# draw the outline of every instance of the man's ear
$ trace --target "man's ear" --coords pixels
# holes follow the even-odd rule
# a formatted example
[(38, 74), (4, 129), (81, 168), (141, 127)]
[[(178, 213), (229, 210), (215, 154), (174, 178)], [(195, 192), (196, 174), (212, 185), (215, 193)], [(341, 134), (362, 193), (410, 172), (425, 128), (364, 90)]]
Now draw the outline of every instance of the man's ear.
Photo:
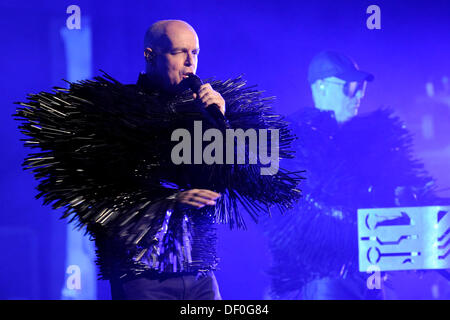
[(145, 48), (144, 52), (144, 56), (147, 63), (151, 63), (155, 55), (152, 49), (148, 47), (149, 48)]
[(325, 90), (325, 86), (323, 81), (319, 79), (318, 82), (319, 90), (323, 91)]
[(319, 79), (313, 84), (316, 86), (316, 90), (320, 95), (324, 96), (325, 94), (325, 85), (323, 80)]

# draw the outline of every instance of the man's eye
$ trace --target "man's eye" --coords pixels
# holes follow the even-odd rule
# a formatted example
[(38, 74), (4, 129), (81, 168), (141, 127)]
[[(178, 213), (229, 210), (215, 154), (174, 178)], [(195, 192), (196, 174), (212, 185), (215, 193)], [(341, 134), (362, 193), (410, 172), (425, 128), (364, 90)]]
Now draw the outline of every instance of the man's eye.
[[(175, 51), (173, 51), (169, 52), (173, 55), (182, 54), (188, 54), (188, 51), (186, 50), (179, 50)], [(192, 55), (194, 55), (195, 56), (199, 54), (199, 51), (195, 50), (196, 51), (192, 51)]]

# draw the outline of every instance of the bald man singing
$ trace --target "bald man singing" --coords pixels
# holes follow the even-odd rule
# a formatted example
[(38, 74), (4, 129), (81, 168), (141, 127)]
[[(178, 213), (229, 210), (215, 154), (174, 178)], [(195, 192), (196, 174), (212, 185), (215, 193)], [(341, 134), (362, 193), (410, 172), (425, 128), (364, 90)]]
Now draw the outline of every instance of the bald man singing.
[[(146, 73), (140, 75), (138, 85), (146, 87), (153, 87), (169, 95), (177, 92), (180, 88), (180, 82), (191, 73), (196, 74), (198, 62), (198, 55), (200, 51), (198, 36), (195, 31), (190, 25), (183, 21), (177, 20), (165, 20), (154, 23), (148, 30), (145, 36), (144, 45), (144, 55), (146, 62)], [(213, 191), (196, 189), (186, 191), (179, 194), (176, 198), (179, 202), (199, 208), (205, 205), (215, 205), (214, 200), (221, 196)], [(206, 83), (201, 86), (198, 94), (193, 92), (193, 97), (199, 101), (205, 108), (214, 104), (218, 106), (223, 115), (225, 112), (225, 101), (219, 93), (213, 90), (210, 84)]]
[(217, 255), (217, 224), (228, 224), (230, 228), (245, 229), (246, 225), (243, 213), (247, 212), (255, 222), (261, 214), (270, 214), (271, 206), (286, 212), (301, 195), (298, 185), (302, 179), (297, 172), (291, 172), (279, 167), (280, 159), (293, 158), (290, 145), (294, 138), (283, 117), (272, 112), (268, 100), (259, 91), (247, 86), (243, 77), (223, 81), (217, 80), (204, 84), (196, 74), (200, 49), (198, 36), (190, 25), (181, 20), (165, 20), (154, 23), (146, 32), (144, 42), (145, 72), (140, 73), (137, 84), (123, 84), (104, 72), (93, 80), (70, 83), (70, 89), (58, 88), (54, 91), (28, 95), (28, 102), (16, 102), (20, 106), (14, 116), (21, 122), (19, 129), (29, 137), (25, 145), (31, 148), (41, 147), (42, 153), (30, 153), (24, 161), (26, 169), (32, 169), (39, 184), (39, 197), (54, 208), (64, 208), (63, 216), (86, 230), (95, 242), (98, 270), (101, 279), (110, 281), (113, 299), (130, 300), (204, 300), (221, 299), (214, 273), (219, 263)]
[[(145, 34), (144, 47), (144, 55), (146, 63), (145, 73), (141, 73), (138, 80), (137, 87), (147, 91), (156, 92), (163, 99), (169, 99), (182, 89), (180, 84), (190, 73), (195, 74), (197, 69), (199, 52), (200, 50), (198, 37), (195, 31), (188, 23), (178, 20), (165, 20), (154, 23)], [(138, 300), (176, 299), (181, 300), (217, 300), (221, 298), (213, 271), (214, 267), (212, 261), (192, 271), (186, 272), (177, 271), (173, 272), (161, 271), (161, 269), (143, 273), (138, 276), (111, 279), (112, 298), (123, 300), (129, 299)], [(177, 193), (174, 200), (185, 207), (200, 208), (207, 206), (214, 206), (221, 195), (211, 190), (201, 189), (193, 189)], [(202, 85), (198, 91), (192, 95), (197, 104), (205, 108), (215, 104), (219, 109), (221, 113), (225, 114), (225, 101), (220, 94), (213, 89), (209, 83)]]

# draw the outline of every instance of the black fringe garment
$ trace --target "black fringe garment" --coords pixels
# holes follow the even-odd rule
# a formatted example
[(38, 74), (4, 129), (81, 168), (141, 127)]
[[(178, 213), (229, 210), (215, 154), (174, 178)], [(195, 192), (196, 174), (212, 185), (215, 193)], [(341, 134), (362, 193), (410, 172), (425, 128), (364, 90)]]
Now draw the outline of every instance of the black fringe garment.
[[(293, 124), (294, 132), (299, 138), (295, 146), (296, 158), (292, 160), (288, 168), (292, 169), (301, 168), (305, 170), (305, 181), (302, 185), (303, 201), (299, 202), (296, 208), (282, 217), (275, 216), (264, 224), (264, 231), (268, 238), (273, 260), (273, 264), (269, 271), (272, 281), (272, 297), (282, 297), (290, 292), (299, 291), (310, 281), (327, 277), (345, 277), (348, 273), (358, 276), (357, 209), (362, 208), (392, 207), (398, 205), (406, 206), (431, 205), (435, 201), (434, 182), (424, 169), (422, 164), (412, 157), (412, 137), (403, 124), (390, 110), (381, 109), (366, 115), (357, 116), (342, 124), (338, 124), (333, 113), (312, 108), (306, 108), (289, 117)], [(404, 187), (404, 193), (396, 195), (396, 187)]]
[[(124, 85), (106, 74), (90, 80), (70, 83), (70, 89), (56, 88), (52, 91), (28, 95), (28, 102), (22, 102), (14, 117), (21, 122), (19, 129), (26, 135), (25, 146), (37, 150), (25, 159), (23, 167), (32, 171), (39, 182), (37, 198), (43, 198), (45, 205), (64, 209), (63, 217), (77, 222), (80, 229), (86, 226), (86, 230), (96, 241), (101, 278), (106, 279), (140, 274), (148, 271), (169, 272), (213, 270), (217, 263), (215, 248), (216, 237), (214, 223), (228, 223), (231, 228), (246, 228), (242, 208), (256, 221), (259, 215), (275, 207), (284, 213), (301, 196), (297, 186), (301, 178), (297, 173), (289, 172), (281, 168), (276, 175), (261, 175), (262, 163), (252, 164), (174, 165), (170, 158), (172, 146), (171, 133), (178, 128), (185, 128), (192, 132), (193, 120), (203, 120), (203, 130), (218, 126), (195, 102), (190, 90), (170, 96), (149, 85), (146, 76), (141, 74), (137, 85)], [(261, 92), (247, 86), (244, 80), (239, 79), (211, 82), (212, 87), (222, 95), (226, 102), (226, 128), (279, 129), (279, 158), (292, 158), (291, 143), (294, 139), (287, 122), (282, 117), (271, 112), (268, 98), (263, 98)], [(222, 194), (215, 206), (207, 206), (197, 210), (182, 207), (173, 200), (179, 191), (196, 188), (209, 189)]]

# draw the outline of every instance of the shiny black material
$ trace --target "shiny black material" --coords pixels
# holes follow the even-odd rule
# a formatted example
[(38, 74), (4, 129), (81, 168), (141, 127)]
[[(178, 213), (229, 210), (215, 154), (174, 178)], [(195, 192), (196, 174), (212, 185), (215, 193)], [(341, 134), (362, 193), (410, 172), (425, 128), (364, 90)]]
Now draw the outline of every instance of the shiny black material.
[[(217, 263), (215, 223), (227, 223), (232, 227), (245, 228), (244, 211), (254, 220), (274, 206), (283, 211), (291, 207), (300, 196), (298, 185), (301, 179), (299, 174), (280, 169), (276, 175), (263, 177), (260, 173), (261, 164), (247, 165), (191, 165), (187, 164), (175, 165), (171, 160), (171, 150), (175, 143), (171, 141), (171, 133), (178, 128), (192, 129), (193, 120), (203, 120), (204, 129), (213, 128), (217, 125), (204, 117), (204, 108), (200, 109), (193, 99), (191, 90), (186, 90), (175, 94), (162, 91), (149, 77), (141, 73), (137, 85), (124, 85), (106, 74), (93, 79), (70, 84), (70, 89), (56, 88), (54, 92), (43, 92), (28, 96), (28, 101), (20, 104), (15, 116), (21, 123), (19, 128), (26, 137), (25, 146), (38, 150), (27, 157), (22, 166), (33, 171), (38, 183), (38, 198), (43, 198), (45, 204), (64, 209), (63, 217), (74, 221), (96, 241), (98, 262), (102, 279), (133, 276), (153, 270), (160, 272), (204, 272), (215, 269)], [(226, 120), (231, 128), (254, 129), (274, 128), (280, 130), (279, 158), (292, 158), (290, 145), (294, 138), (286, 121), (280, 116), (272, 113), (267, 99), (246, 84), (241, 78), (211, 82), (212, 87), (222, 95), (227, 104)], [(178, 192), (197, 188), (213, 190), (222, 194), (215, 205), (196, 210), (180, 207), (173, 199)]]

